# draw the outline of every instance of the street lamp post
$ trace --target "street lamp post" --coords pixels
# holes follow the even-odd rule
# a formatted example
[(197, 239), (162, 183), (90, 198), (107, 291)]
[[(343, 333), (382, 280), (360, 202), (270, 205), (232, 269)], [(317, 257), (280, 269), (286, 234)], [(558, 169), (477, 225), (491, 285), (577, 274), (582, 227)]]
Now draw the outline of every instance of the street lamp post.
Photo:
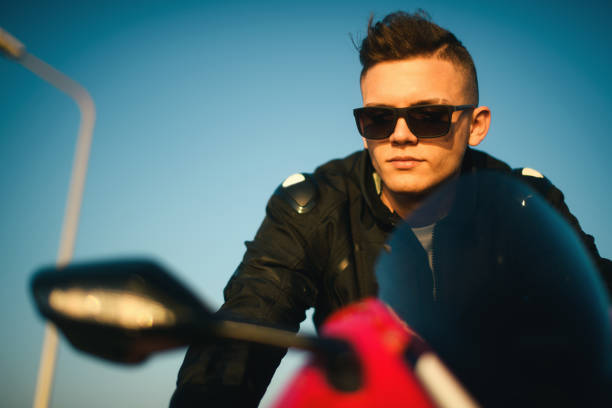
[[(87, 90), (82, 86), (70, 78), (28, 52), (21, 42), (0, 27), (0, 53), (23, 66), (75, 100), (80, 111), (80, 123), (70, 182), (56, 263), (59, 268), (66, 266), (72, 259), (84, 186), (91, 143), (96, 114), (94, 102)], [(51, 393), (58, 341), (57, 331), (51, 323), (46, 323), (33, 406), (35, 408), (48, 408)]]

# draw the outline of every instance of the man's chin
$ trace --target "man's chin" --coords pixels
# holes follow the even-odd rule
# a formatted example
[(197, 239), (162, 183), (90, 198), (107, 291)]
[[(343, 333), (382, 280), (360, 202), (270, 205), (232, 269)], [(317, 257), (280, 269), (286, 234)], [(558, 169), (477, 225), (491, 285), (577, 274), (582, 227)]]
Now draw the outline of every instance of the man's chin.
[(455, 174), (451, 174), (445, 177), (440, 177), (437, 173), (435, 178), (431, 173), (419, 174), (415, 173), (409, 174), (404, 174), (403, 177), (390, 177), (389, 183), (386, 183), (383, 177), (383, 182), (386, 188), (393, 194), (420, 197), (429, 195), (442, 185), (458, 176), (458, 172)]
[(410, 184), (404, 184), (387, 186), (387, 188), (391, 193), (395, 195), (407, 197), (422, 198), (426, 197), (436, 190), (442, 183), (412, 183)]
[(389, 185), (387, 185), (388, 189), (394, 194), (403, 195), (421, 195), (426, 193), (431, 190), (431, 185), (427, 184), (415, 183), (413, 184)]

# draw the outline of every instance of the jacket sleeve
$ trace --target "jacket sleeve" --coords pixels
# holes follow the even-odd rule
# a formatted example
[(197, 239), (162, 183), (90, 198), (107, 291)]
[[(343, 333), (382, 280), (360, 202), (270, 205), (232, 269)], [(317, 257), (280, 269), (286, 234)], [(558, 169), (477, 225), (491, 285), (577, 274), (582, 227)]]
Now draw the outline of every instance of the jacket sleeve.
[(512, 172), (519, 177), (542, 195), (553, 207), (557, 209), (560, 213), (570, 224), (578, 234), (598, 268), (601, 277), (606, 287), (609, 298), (612, 298), (612, 262), (608, 259), (601, 257), (597, 248), (593, 237), (583, 231), (576, 217), (570, 211), (565, 202), (563, 193), (557, 188), (546, 178), (536, 171), (529, 169), (517, 169)]
[[(247, 249), (243, 259), (224, 290), (225, 303), (217, 313), (226, 318), (276, 327), (296, 332), (299, 328), (299, 323), (305, 319), (305, 310), (312, 306), (316, 297), (316, 288), (313, 267), (307, 263), (308, 229), (314, 224), (306, 214), (300, 214), (288, 205), (277, 190), (268, 203), (265, 218), (253, 241), (246, 243)], [(215, 341), (214, 344), (195, 344), (190, 346), (178, 375), (177, 388), (171, 400), (171, 407), (232, 406), (257, 406), (286, 350), (236, 341)]]

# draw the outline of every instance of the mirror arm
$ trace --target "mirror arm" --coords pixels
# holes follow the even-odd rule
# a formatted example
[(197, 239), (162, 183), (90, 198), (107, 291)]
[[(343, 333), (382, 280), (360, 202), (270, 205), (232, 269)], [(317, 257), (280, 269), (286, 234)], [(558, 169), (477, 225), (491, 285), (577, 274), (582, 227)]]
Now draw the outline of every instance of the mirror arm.
[(252, 342), (283, 348), (295, 348), (325, 355), (341, 353), (350, 349), (349, 344), (343, 340), (332, 338), (325, 338), (309, 335), (298, 335), (292, 332), (253, 324), (225, 320), (217, 323), (213, 329), (214, 334), (220, 337)]

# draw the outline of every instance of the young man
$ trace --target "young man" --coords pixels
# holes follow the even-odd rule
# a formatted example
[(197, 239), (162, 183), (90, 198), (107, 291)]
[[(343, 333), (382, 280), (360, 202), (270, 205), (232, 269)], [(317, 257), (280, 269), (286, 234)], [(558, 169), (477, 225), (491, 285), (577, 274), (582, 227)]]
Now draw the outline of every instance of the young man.
[[(358, 129), (362, 136), (365, 150), (320, 166), (313, 174), (297, 174), (286, 179), (269, 200), (266, 217), (224, 292), (226, 301), (219, 312), (235, 318), (297, 331), (307, 308), (315, 307), (314, 321), (317, 328), (331, 312), (354, 301), (376, 294), (377, 288), (373, 269), (376, 258), (396, 225), (411, 214), (439, 185), (464, 173), (488, 169), (515, 174), (538, 190), (576, 228), (604, 274), (611, 275), (610, 262), (600, 258), (592, 238), (583, 233), (564, 203), (562, 194), (537, 172), (528, 169), (512, 170), (505, 163), (467, 147), (478, 145), (487, 134), (491, 117), (489, 108), (478, 105), (478, 85), (472, 57), (454, 35), (432, 23), (422, 13), (413, 15), (399, 12), (389, 15), (373, 26), (371, 20), (360, 50), (363, 107), (354, 111)], [(236, 342), (213, 345), (192, 345), (180, 371), (172, 406), (256, 406), (286, 351)]]

